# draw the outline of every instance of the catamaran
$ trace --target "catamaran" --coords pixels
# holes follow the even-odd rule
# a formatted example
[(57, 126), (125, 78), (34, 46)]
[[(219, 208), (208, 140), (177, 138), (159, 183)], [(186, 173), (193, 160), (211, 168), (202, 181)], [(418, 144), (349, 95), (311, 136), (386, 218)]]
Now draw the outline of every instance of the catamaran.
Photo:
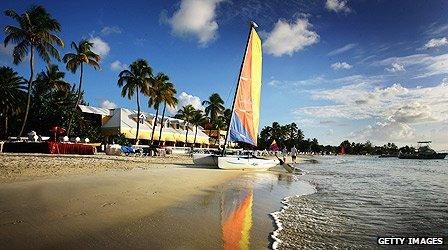
[(194, 154), (193, 159), (196, 164), (216, 165), (221, 169), (266, 170), (277, 165), (280, 161), (248, 156), (244, 156), (226, 155), (226, 146), (229, 141), (246, 143), (255, 146), (257, 145), (257, 139), (259, 124), (260, 102), (262, 67), (262, 47), (261, 40), (256, 31), (257, 25), (251, 21), (247, 43), (239, 75), (237, 86), (232, 106), (232, 116), (227, 131), (223, 150), (221, 155), (214, 155)]

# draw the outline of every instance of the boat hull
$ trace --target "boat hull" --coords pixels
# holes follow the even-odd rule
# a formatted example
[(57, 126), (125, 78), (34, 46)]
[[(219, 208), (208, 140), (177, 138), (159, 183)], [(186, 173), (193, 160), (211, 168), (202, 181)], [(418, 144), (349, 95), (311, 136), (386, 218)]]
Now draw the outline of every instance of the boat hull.
[(403, 155), (399, 155), (398, 158), (403, 159), (445, 159), (447, 153), (435, 153), (437, 154), (427, 155), (422, 155), (418, 154), (412, 155), (413, 154)]
[(206, 166), (218, 168), (218, 156), (213, 154), (203, 153), (194, 153), (193, 156), (193, 161), (195, 165), (202, 166)]
[(222, 157), (218, 157), (218, 166), (220, 169), (231, 170), (246, 170), (261, 171), (265, 171), (279, 164), (279, 160), (272, 160), (259, 158), (233, 157), (224, 156)]

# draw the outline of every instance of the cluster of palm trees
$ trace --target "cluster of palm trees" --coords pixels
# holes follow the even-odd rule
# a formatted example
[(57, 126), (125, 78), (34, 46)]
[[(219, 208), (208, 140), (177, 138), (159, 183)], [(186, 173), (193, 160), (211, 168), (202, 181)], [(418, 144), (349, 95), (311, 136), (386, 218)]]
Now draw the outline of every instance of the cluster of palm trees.
[[(13, 10), (7, 10), (3, 13), (15, 21), (18, 25), (6, 25), (4, 29), (6, 36), (3, 43), (5, 47), (10, 44), (14, 44), (13, 55), (13, 60), (14, 64), (19, 64), (29, 55), (30, 76), (26, 83), (27, 98), (21, 128), (18, 136), (22, 135), (28, 120), (33, 90), (35, 66), (35, 52), (45, 62), (49, 65), (47, 71), (50, 75), (43, 73), (39, 75), (40, 79), (35, 79), (49, 84), (48, 88), (55, 87), (51, 84), (56, 84), (59, 89), (62, 85), (66, 91), (71, 86), (67, 83), (62, 84), (64, 73), (59, 71), (56, 65), (51, 65), (51, 59), (62, 61), (57, 47), (64, 48), (64, 41), (55, 34), (61, 31), (61, 27), (58, 21), (51, 16), (42, 6), (33, 6), (21, 14), (18, 13)], [(93, 44), (85, 40), (81, 40), (78, 45), (72, 41), (71, 45), (75, 52), (66, 54), (63, 59), (67, 69), (74, 73), (80, 68), (80, 80), (77, 93), (77, 100), (73, 108), (68, 125), (67, 133), (70, 134), (71, 124), (77, 107), (82, 97), (82, 88), (83, 66), (85, 64), (93, 66), (96, 70), (100, 68), (99, 64), (100, 56), (96, 54), (92, 51)], [(18, 105), (12, 111), (10, 106), (7, 113), (2, 112), (3, 115), (8, 115), (12, 112), (19, 112), (22, 107)], [(22, 84), (20, 87), (16, 85), (15, 91), (23, 91)], [(4, 100), (6, 102), (13, 103), (12, 97)], [(58, 82), (53, 82), (47, 78), (57, 79)], [(4, 69), (9, 71), (12, 69)]]
[(163, 108), (159, 136), (158, 140), (160, 143), (163, 126), (163, 120), (165, 116), (166, 106), (176, 107), (178, 101), (175, 96), (177, 92), (173, 83), (171, 83), (169, 77), (163, 73), (158, 73), (154, 77), (153, 70), (147, 61), (143, 59), (138, 59), (131, 64), (128, 69), (124, 70), (119, 73), (118, 86), (122, 88), (121, 95), (130, 99), (135, 95), (137, 104), (137, 120), (136, 143), (137, 145), (139, 140), (140, 118), (141, 114), (140, 97), (140, 93), (148, 98), (148, 106), (152, 107), (156, 110), (156, 114), (154, 120), (150, 142), (151, 146), (154, 141), (154, 134), (159, 112), (160, 106), (163, 102)]
[[(224, 102), (218, 93), (213, 93), (208, 99), (203, 101), (202, 103), (205, 107), (204, 112), (200, 109), (196, 109), (191, 105), (187, 105), (180, 109), (175, 116), (177, 118), (182, 119), (187, 122), (187, 129), (185, 137), (185, 144), (187, 144), (188, 132), (188, 123), (193, 125), (195, 129), (194, 141), (193, 144), (196, 144), (196, 142), (198, 127), (201, 126), (207, 129), (212, 130), (218, 130), (216, 131), (227, 129), (230, 122), (231, 110), (224, 107)], [(218, 142), (219, 140), (219, 132), (218, 134)]]
[(301, 129), (299, 129), (296, 123), (287, 124), (285, 125), (281, 125), (277, 122), (273, 122), (271, 126), (265, 126), (260, 132), (258, 140), (259, 147), (264, 149), (269, 147), (270, 144), (275, 140), (281, 147), (285, 147), (290, 148), (294, 145), (300, 144), (300, 142), (304, 140), (304, 135)]

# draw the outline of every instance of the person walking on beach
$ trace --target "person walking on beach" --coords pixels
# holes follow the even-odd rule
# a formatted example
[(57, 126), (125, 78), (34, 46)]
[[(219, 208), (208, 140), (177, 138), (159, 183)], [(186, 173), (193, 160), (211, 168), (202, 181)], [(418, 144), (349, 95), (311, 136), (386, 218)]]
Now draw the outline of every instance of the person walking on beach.
[(296, 159), (297, 153), (298, 152), (295, 146), (295, 144), (291, 149), (291, 154), (292, 162), (295, 163), (296, 163)]
[(286, 146), (285, 146), (282, 151), (283, 162), (286, 162), (286, 157), (288, 152)]

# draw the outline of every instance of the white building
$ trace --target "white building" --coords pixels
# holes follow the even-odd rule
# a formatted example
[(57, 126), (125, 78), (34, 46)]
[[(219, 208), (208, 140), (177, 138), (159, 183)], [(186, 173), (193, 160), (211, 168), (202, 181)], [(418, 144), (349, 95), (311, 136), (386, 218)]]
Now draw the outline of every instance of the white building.
[[(155, 115), (143, 112), (141, 112), (140, 119), (137, 118), (137, 111), (121, 108), (109, 109), (80, 105), (79, 104), (79, 109), (85, 114), (98, 122), (101, 122), (102, 132), (106, 135), (117, 135), (122, 134), (129, 139), (135, 139), (137, 130), (137, 121), (140, 120), (139, 131), (139, 139), (149, 141), (151, 138), (153, 128), (155, 120)], [(164, 117), (162, 132), (160, 137), (160, 141), (163, 145), (170, 146), (192, 146), (194, 142), (196, 142), (194, 146), (197, 147), (208, 147), (210, 143), (210, 139), (208, 135), (204, 133), (204, 129), (200, 126), (197, 127), (196, 141), (195, 140), (195, 126), (180, 119), (169, 117)], [(162, 123), (162, 116), (159, 116), (155, 125), (153, 140), (155, 141), (159, 141), (160, 130)], [(185, 145), (185, 141), (187, 141), (187, 145)]]

